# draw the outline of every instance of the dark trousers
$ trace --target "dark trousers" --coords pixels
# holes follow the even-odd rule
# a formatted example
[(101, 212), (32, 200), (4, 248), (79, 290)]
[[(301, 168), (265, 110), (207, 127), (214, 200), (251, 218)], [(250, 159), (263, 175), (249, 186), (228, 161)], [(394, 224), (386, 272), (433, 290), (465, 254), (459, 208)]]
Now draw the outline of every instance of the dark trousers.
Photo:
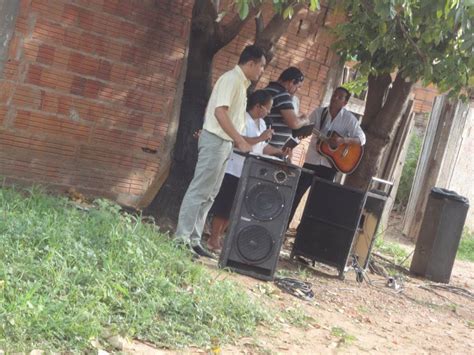
[(335, 168), (331, 168), (320, 165), (316, 165), (305, 163), (303, 167), (305, 169), (311, 170), (313, 173), (302, 171), (296, 190), (295, 197), (293, 203), (289, 220), (288, 224), (290, 224), (294, 216), (294, 214), (303, 196), (312, 184), (313, 180), (313, 175), (330, 181), (333, 181), (337, 171)]

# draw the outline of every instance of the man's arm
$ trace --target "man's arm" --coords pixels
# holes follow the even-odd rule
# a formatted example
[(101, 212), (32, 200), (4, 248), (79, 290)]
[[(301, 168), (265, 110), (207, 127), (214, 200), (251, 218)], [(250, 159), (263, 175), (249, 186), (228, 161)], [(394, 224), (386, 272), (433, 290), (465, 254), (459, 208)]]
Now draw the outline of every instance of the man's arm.
[(269, 155), (275, 156), (282, 157), (286, 156), (290, 154), (292, 150), (290, 148), (286, 148), (283, 150), (279, 148), (277, 148), (269, 144), (264, 147), (263, 152), (264, 154)]
[(350, 120), (350, 125), (353, 125), (349, 130), (347, 137), (343, 137), (335, 138), (334, 141), (337, 144), (345, 144), (364, 145), (366, 141), (365, 133), (363, 131), (357, 119), (352, 115), (348, 116), (350, 117), (345, 117), (346, 120)]
[(257, 137), (250, 137), (244, 136), (243, 138), (252, 146), (261, 142), (272, 140), (271, 139), (274, 132), (273, 129), (269, 128), (264, 131)]
[(235, 128), (230, 119), (228, 115), (228, 106), (218, 106), (214, 112), (215, 116), (221, 127), (224, 131), (234, 142), (236, 147), (242, 152), (246, 153), (251, 151), (251, 145), (247, 143), (241, 135)]
[(280, 112), (286, 124), (292, 129), (297, 129), (310, 123), (309, 119), (307, 118), (303, 115), (300, 116), (301, 118), (298, 117), (293, 109), (281, 109)]

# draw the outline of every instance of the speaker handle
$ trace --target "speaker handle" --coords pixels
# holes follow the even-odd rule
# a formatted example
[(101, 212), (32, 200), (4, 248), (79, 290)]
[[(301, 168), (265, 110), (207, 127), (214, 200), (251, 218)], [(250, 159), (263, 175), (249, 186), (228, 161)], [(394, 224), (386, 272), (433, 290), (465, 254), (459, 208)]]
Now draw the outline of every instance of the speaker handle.
[(379, 188), (377, 190), (381, 192), (387, 196), (390, 196), (394, 183), (391, 181), (389, 181), (373, 176), (368, 186), (367, 187), (367, 192), (369, 192), (374, 185), (379, 184)]
[(235, 149), (233, 149), (233, 153), (246, 157), (250, 156), (251, 154), (249, 152), (245, 153), (239, 150)]

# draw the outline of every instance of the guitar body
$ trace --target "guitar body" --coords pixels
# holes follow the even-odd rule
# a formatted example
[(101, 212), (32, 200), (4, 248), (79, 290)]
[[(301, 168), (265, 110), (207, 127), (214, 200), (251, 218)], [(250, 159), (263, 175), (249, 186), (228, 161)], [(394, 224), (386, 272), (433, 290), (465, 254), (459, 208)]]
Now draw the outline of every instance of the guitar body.
[[(364, 150), (363, 146), (355, 144), (342, 144), (338, 146), (333, 147), (325, 140), (320, 140), (318, 144), (318, 149), (319, 153), (329, 159), (335, 168), (339, 171), (345, 174), (349, 174), (353, 172), (357, 167), (363, 155)], [(340, 135), (333, 131), (330, 136), (331, 137), (335, 136), (340, 137)]]

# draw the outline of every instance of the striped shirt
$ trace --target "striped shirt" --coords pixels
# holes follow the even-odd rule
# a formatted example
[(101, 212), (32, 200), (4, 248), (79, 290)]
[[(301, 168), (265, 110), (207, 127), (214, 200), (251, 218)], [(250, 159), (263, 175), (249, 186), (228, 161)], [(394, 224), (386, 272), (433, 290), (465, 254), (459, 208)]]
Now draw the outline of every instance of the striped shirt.
[(277, 82), (270, 82), (268, 86), (264, 90), (268, 91), (272, 95), (273, 101), (273, 105), (270, 113), (265, 119), (267, 126), (270, 127), (275, 131), (269, 144), (278, 148), (281, 148), (289, 137), (292, 137), (292, 129), (287, 125), (282, 116), (281, 110), (291, 109), (294, 110), (293, 100), (291, 96), (281, 84)]
[[(320, 107), (314, 110), (310, 115), (309, 120), (314, 123), (314, 129), (321, 132), (322, 134), (327, 135), (329, 131), (334, 131), (343, 137), (355, 138), (359, 138), (361, 145), (364, 145), (366, 141), (365, 135), (361, 128), (357, 119), (352, 113), (344, 108), (340, 110), (336, 117), (332, 118), (328, 109), (325, 121), (324, 122), (321, 128), (321, 117), (325, 108)], [(328, 167), (332, 167), (332, 165), (327, 158), (323, 157), (317, 150), (317, 135), (313, 134), (309, 145), (305, 160), (305, 162), (314, 165), (320, 165)]]

